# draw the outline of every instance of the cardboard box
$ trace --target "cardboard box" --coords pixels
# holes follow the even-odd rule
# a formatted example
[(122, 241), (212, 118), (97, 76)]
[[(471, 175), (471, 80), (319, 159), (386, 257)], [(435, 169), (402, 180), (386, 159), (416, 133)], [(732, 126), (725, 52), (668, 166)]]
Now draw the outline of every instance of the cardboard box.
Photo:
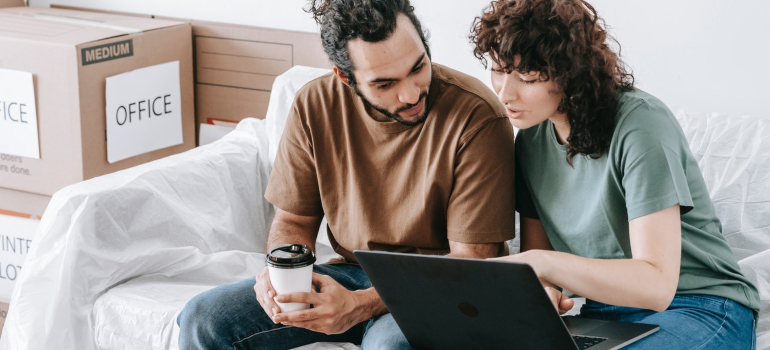
[(0, 335), (2, 335), (2, 332), (9, 308), (9, 306), (8, 302), (0, 302)]
[(196, 113), (198, 122), (212, 124), (213, 120), (239, 121), (247, 117), (265, 118), (273, 82), (276, 77), (296, 65), (326, 68), (332, 67), (321, 45), (320, 36), (315, 33), (310, 33), (197, 21), (192, 21), (195, 46), (196, 92)]
[[(50, 196), (61, 188), (80, 181), (127, 168), (191, 149), (195, 146), (194, 96), (191, 27), (189, 23), (59, 9), (21, 7), (0, 9), (0, 67), (16, 71), (31, 73), (33, 77), (39, 139), (39, 159), (5, 155), (0, 160), (0, 187)], [(177, 61), (178, 65), (182, 143), (110, 163), (108, 161), (106, 100), (105, 93), (107, 78), (146, 67), (154, 66)]]
[(332, 68), (321, 44), (320, 35), (316, 33), (282, 30), (278, 29), (172, 18), (167, 18), (144, 14), (132, 14), (58, 5), (51, 5), (56, 8), (73, 9), (171, 20), (188, 21), (192, 24), (192, 32), (195, 50), (195, 94), (196, 116), (198, 124), (212, 124), (216, 121), (237, 122), (247, 117), (265, 118), (272, 85), (276, 77), (295, 65), (301, 65), (320, 68)]
[(0, 215), (12, 216), (40, 220), (52, 197), (42, 195), (0, 188)]
[(26, 6), (24, 0), (0, 0), (0, 8), (9, 7), (21, 7)]
[[(4, 189), (0, 189), (0, 301), (9, 301), (13, 291), (15, 284), (23, 265), (44, 211), (50, 201), (51, 197)], [(7, 303), (4, 310), (7, 311)], [(5, 315), (1, 315), (3, 320)]]

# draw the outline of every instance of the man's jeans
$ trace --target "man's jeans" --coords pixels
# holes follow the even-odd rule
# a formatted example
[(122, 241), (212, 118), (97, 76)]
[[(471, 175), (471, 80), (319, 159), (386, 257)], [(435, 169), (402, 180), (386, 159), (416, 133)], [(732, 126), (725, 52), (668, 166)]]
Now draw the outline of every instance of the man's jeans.
[[(348, 342), (362, 345), (362, 350), (371, 349), (412, 349), (389, 314), (361, 323), (342, 334), (328, 335), (304, 329), (276, 324), (267, 316), (258, 302), (254, 291), (255, 279), (250, 278), (245, 280), (218, 287), (203, 293), (190, 300), (177, 318), (177, 322), (180, 327), (179, 346), (180, 350), (197, 349), (287, 349), (317, 342)], [(316, 273), (328, 275), (349, 290), (358, 290), (372, 287), (370, 282), (360, 267), (351, 265), (322, 265), (313, 266)]]
[(588, 300), (581, 309), (581, 317), (596, 319), (646, 323), (660, 325), (659, 331), (623, 349), (627, 350), (667, 349), (729, 349), (752, 350), (756, 348), (756, 332), (753, 311), (729, 299), (707, 295), (676, 295), (667, 310), (660, 312), (643, 309), (613, 306)]

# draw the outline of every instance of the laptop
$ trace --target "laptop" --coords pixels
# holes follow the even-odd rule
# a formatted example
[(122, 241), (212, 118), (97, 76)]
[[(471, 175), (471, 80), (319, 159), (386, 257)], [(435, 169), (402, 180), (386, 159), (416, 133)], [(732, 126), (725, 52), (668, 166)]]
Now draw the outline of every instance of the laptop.
[(659, 330), (657, 325), (586, 319), (575, 317), (561, 317), (552, 304), (535, 272), (528, 264), (447, 257), (357, 250), (353, 253), (412, 347), (423, 349), (589, 349), (594, 350), (619, 349)]

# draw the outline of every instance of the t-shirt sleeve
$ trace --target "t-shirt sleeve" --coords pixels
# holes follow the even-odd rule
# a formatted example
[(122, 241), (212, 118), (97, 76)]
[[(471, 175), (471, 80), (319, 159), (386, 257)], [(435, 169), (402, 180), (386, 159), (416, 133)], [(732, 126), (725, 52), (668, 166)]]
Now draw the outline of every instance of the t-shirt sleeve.
[[(539, 220), (539, 218), (527, 184), (524, 178), (520, 162), (518, 157), (516, 157), (515, 164), (515, 174), (516, 210), (521, 215), (530, 218)], [(517, 139), (517, 152), (521, 149), (521, 145)]]
[(266, 199), (278, 208), (297, 215), (312, 216), (319, 216), (324, 214), (318, 184), (313, 148), (307, 129), (303, 124), (296, 102), (289, 114), (269, 179), (265, 195)]
[(461, 140), (455, 163), (455, 179), (447, 210), (447, 225), (448, 239), (455, 242), (468, 243), (494, 243), (501, 242), (514, 238), (515, 232), (515, 208), (514, 138), (513, 129), (506, 118), (496, 118), (480, 127), (479, 131), (472, 131)]
[(680, 127), (666, 107), (643, 103), (630, 112), (636, 114), (625, 117), (620, 129), (621, 134), (619, 165), (622, 172), (622, 184), (625, 195), (627, 214), (630, 220), (662, 210), (679, 203), (683, 215), (693, 208), (693, 202), (687, 179), (687, 145)]

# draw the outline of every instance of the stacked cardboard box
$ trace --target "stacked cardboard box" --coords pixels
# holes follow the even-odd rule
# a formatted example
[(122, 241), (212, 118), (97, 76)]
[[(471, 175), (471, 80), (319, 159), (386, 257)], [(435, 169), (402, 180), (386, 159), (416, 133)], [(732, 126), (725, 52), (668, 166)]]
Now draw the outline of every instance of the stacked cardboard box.
[(196, 116), (199, 126), (199, 144), (201, 145), (221, 137), (240, 120), (249, 117), (264, 119), (267, 111), (272, 85), (277, 76), (283, 73), (295, 65), (300, 65), (325, 68), (330, 67), (327, 57), (322, 49), (319, 34), (197, 21), (192, 21), (195, 47), (196, 95)]
[(221, 120), (237, 122), (247, 117), (264, 118), (266, 113), (273, 82), (275, 78), (295, 65), (330, 68), (327, 57), (322, 48), (319, 35), (315, 33), (310, 33), (197, 21), (192, 21), (195, 47), (196, 77), (196, 112), (199, 123), (211, 123), (216, 120)]
[[(319, 34), (315, 33), (202, 21), (160, 17), (147, 14), (136, 14), (118, 13), (123, 15), (191, 22), (195, 52), (195, 101), (197, 122), (201, 128), (213, 124), (230, 126), (247, 117), (264, 118), (266, 113), (273, 82), (275, 78), (295, 65), (301, 65), (320, 68), (332, 68), (323, 49)], [(82, 8), (51, 5), (58, 8), (84, 10), (105, 13), (117, 13), (113, 12)]]
[(7, 7), (14, 7), (25, 6), (25, 4), (24, 0), (0, 0), (0, 8)]
[[(0, 328), (3, 323), (9, 300), (44, 211), (55, 192), (73, 183), (123, 169), (193, 148), (195, 143), (194, 91), (191, 28), (189, 23), (57, 9), (18, 7), (0, 8), (0, 148)], [(23, 1), (0, 0), (0, 7), (23, 5)], [(157, 144), (158, 139), (171, 139), (170, 134), (177, 135), (173, 141)], [(20, 90), (29, 91), (22, 94), (23, 102), (18, 101)], [(159, 122), (164, 133), (157, 133)], [(26, 136), (18, 137), (17, 129)]]
[[(127, 168), (193, 148), (195, 144), (194, 99), (191, 28), (190, 23), (58, 9), (19, 7), (0, 9), (0, 68), (16, 72), (30, 73), (34, 82), (34, 103), (37, 108), (37, 130), (32, 129), (30, 135), (39, 135), (39, 151), (31, 156), (22, 156), (6, 149), (13, 146), (0, 142), (2, 158), (0, 162), (0, 187), (50, 196), (61, 188), (80, 181)], [(111, 98), (105, 94), (111, 88), (108, 78), (121, 75), (121, 80), (115, 79), (114, 100), (118, 100), (127, 82), (144, 67), (162, 67), (176, 76), (176, 93), (137, 97), (134, 101), (111, 107)], [(170, 133), (159, 133), (153, 128), (165, 119), (176, 119), (175, 130), (178, 137), (172, 144), (159, 149), (142, 150), (160, 138), (165, 138)], [(21, 125), (19, 115), (25, 112), (11, 102), (7, 102), (10, 118), (0, 118), (0, 131)], [(137, 134), (112, 133), (110, 124), (122, 125), (121, 131), (129, 128), (150, 127), (149, 132)], [(139, 79), (133, 82), (133, 90), (153, 90), (158, 83)], [(112, 153), (127, 147), (137, 147), (113, 157)], [(31, 113), (32, 107), (28, 105), (26, 113)], [(0, 84), (10, 84), (7, 79)], [(169, 117), (163, 113), (176, 114)]]
[(0, 302), (9, 302), (17, 278), (22, 268), (33, 238), (45, 209), (50, 201), (51, 197), (16, 191), (0, 188)]
[(10, 298), (32, 241), (34, 235), (39, 225), (41, 217), (51, 198), (47, 196), (38, 195), (0, 188), (0, 336), (2, 331), (8, 310)]
[(9, 308), (9, 304), (6, 302), (0, 302), (0, 335), (2, 335), (2, 331), (7, 315)]

